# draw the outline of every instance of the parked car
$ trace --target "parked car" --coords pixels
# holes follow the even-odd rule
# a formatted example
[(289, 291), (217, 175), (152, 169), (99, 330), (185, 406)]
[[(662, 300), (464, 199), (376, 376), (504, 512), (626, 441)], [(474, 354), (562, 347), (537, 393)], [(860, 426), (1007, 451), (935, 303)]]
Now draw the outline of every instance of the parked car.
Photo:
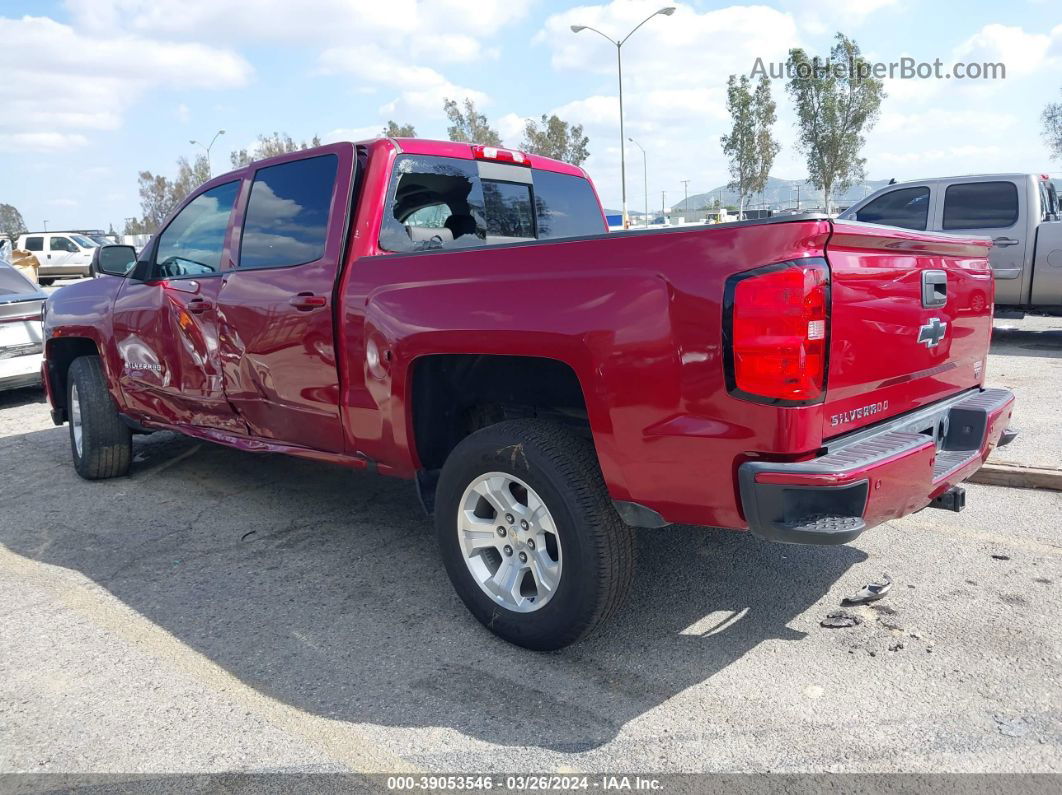
[(55, 278), (66, 277), (84, 277), (89, 275), (89, 268), (93, 253), (99, 244), (87, 236), (69, 232), (38, 232), (24, 234), (19, 237), (16, 247), (32, 252), (40, 262), (39, 278), (40, 284), (51, 284)]
[(78, 230), (64, 230), (70, 233), (78, 234), (88, 238), (100, 246), (104, 245), (119, 244), (122, 242), (119, 235), (115, 234), (111, 234), (101, 229), (80, 229)]
[(632, 528), (690, 524), (749, 530), (766, 541), (843, 544), (876, 524), (928, 506), (962, 508), (962, 483), (1004, 437), (1014, 400), (1009, 390), (983, 388), (994, 295), (986, 241), (807, 216), (609, 234), (593, 186), (582, 169), (546, 158), (490, 147), (416, 139), (380, 140), (334, 144), (262, 161), (213, 179), (193, 192), (136, 259), (131, 246), (102, 247), (97, 278), (66, 287), (50, 296), (45, 324), (47, 389), (55, 423), (69, 422), (73, 465), (88, 480), (125, 475), (131, 464), (131, 433), (165, 428), (248, 451), (279, 452), (412, 479), (434, 521), (443, 560), (457, 593), (483, 625), (514, 643), (537, 649), (559, 648), (583, 636), (618, 609), (634, 571)]
[(0, 390), (39, 385), (41, 381), (43, 338), (42, 323), (42, 308), (47, 297), (41, 290), (7, 262), (0, 260)]
[(894, 183), (875, 192), (840, 214), (842, 220), (850, 219), (910, 229), (951, 232), (990, 237), (993, 243), (989, 258), (995, 275), (997, 313), (1018, 317), (1027, 310), (1062, 314), (1062, 225), (1059, 221), (1059, 200), (1054, 186), (1047, 175), (1023, 174), (992, 174), (942, 178)]

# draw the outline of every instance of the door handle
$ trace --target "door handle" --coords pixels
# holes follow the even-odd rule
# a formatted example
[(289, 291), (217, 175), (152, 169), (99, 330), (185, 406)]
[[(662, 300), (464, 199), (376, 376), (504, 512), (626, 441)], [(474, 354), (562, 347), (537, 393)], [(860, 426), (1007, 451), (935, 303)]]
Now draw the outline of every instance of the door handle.
[(298, 294), (290, 299), (290, 303), (295, 307), (301, 311), (310, 311), (314, 309), (323, 307), (327, 305), (327, 297), (315, 295), (309, 292), (304, 292)]
[(1000, 237), (993, 239), (994, 245), (998, 247), (1007, 247), (1019, 244), (1020, 241), (1016, 239), (1005, 237)]
[(190, 313), (197, 314), (201, 314), (205, 312), (210, 308), (211, 304), (204, 299), (200, 298), (194, 298), (189, 301), (187, 308)]

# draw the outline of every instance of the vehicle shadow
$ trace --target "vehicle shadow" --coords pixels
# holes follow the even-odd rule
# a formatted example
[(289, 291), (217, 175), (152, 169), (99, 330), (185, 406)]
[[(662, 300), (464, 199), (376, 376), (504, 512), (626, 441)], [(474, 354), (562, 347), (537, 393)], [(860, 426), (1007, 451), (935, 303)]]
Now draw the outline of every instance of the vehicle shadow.
[[(256, 689), (302, 710), (339, 720), (408, 727), (446, 727), (492, 743), (581, 753), (610, 741), (625, 724), (692, 686), (701, 684), (763, 642), (777, 638), (797, 645), (805, 635), (787, 625), (823, 597), (832, 584), (866, 554), (851, 547), (793, 547), (762, 543), (745, 534), (685, 527), (639, 532), (639, 569), (630, 601), (610, 626), (583, 642), (558, 653), (532, 653), (497, 640), (472, 619), (453, 592), (436, 552), (434, 537), (409, 484), (285, 457), (238, 452), (165, 433), (135, 440), (137, 465), (129, 478), (93, 483), (80, 481), (69, 468), (56, 468), (49, 499), (44, 504), (19, 480), (0, 488), (0, 542), (22, 556), (80, 571), (130, 607)], [(39, 458), (38, 467), (69, 459), (63, 428), (25, 434), (24, 454)]]
[(1000, 355), (1029, 356), (1045, 358), (1062, 358), (1062, 329), (1048, 329), (1036, 330), (1004, 326), (993, 329), (990, 353)]
[(45, 393), (41, 387), (38, 386), (34, 387), (26, 387), (0, 391), (0, 410), (13, 407), (34, 404), (42, 404), (46, 402)]

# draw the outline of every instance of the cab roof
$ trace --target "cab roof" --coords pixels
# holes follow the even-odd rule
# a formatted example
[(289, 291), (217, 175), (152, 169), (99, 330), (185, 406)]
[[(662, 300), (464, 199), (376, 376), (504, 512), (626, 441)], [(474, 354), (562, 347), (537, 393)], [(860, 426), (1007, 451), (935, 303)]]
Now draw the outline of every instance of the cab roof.
[[(448, 157), (469, 160), (475, 159), (473, 144), (460, 142), (444, 141), (421, 138), (391, 138), (383, 140), (390, 140), (401, 153), (419, 155)], [(588, 176), (582, 168), (555, 159), (533, 154), (524, 153), (533, 169), (548, 171), (582, 177)], [(374, 141), (358, 142), (363, 145), (369, 145), (382, 139), (374, 139)], [(502, 150), (507, 147), (497, 147)]]

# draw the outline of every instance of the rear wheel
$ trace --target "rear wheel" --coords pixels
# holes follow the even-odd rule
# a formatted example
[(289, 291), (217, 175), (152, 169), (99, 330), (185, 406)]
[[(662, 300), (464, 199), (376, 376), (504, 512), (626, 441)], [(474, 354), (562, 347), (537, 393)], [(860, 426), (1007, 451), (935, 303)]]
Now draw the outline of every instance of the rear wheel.
[(100, 360), (95, 356), (84, 356), (74, 360), (69, 368), (67, 382), (71, 450), (75, 469), (81, 477), (92, 480), (121, 476), (128, 473), (131, 460), (131, 430), (123, 423), (107, 388)]
[(615, 612), (627, 594), (633, 574), (633, 533), (612, 507), (591, 442), (561, 425), (532, 420), (515, 420), (492, 425), (465, 438), (449, 456), (441, 474), (436, 495), (436, 530), (442, 556), (452, 583), (467, 607), (488, 629), (508, 641), (532, 649), (546, 650), (564, 647), (589, 634)]

